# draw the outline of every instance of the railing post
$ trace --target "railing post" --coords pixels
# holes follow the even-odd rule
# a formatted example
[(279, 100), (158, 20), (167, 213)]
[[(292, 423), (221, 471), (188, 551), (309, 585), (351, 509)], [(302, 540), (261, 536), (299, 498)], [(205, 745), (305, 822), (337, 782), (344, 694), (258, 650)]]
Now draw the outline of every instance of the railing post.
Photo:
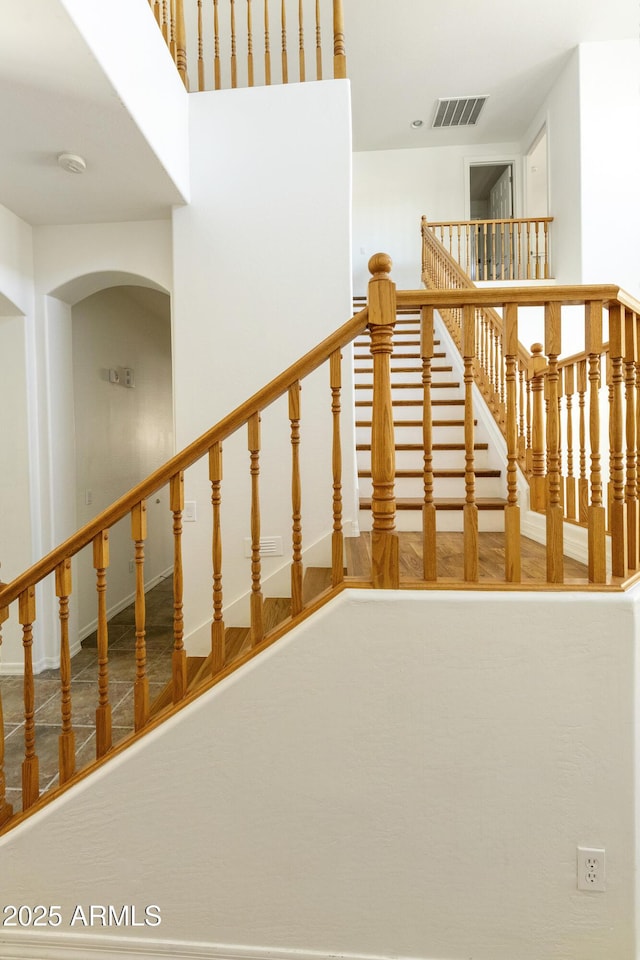
[(507, 488), (508, 496), (505, 511), (505, 578), (507, 582), (517, 583), (521, 581), (520, 530), (520, 508), (518, 503), (517, 482), (518, 447), (517, 418), (517, 365), (518, 343), (518, 308), (516, 304), (506, 304), (504, 310), (504, 348), (506, 368), (506, 429), (507, 451)]
[(398, 538), (395, 529), (395, 446), (390, 375), (390, 356), (392, 352), (392, 339), (396, 316), (395, 284), (389, 278), (392, 262), (388, 255), (380, 253), (370, 258), (368, 266), (372, 276), (368, 288), (368, 325), (371, 337), (371, 352), (373, 359), (373, 394), (371, 456), (373, 525), (371, 537), (373, 586), (381, 588), (397, 588), (399, 584)]
[(612, 484), (612, 498), (609, 525), (611, 536), (612, 575), (625, 578), (629, 572), (628, 559), (627, 526), (627, 504), (625, 500), (625, 478), (623, 441), (624, 429), (623, 406), (623, 386), (624, 382), (623, 363), (625, 352), (625, 308), (613, 303), (609, 310), (609, 338), (612, 369), (612, 401), (610, 405), (610, 473)]
[(72, 588), (71, 559), (69, 558), (57, 566), (55, 575), (56, 593), (59, 600), (59, 615), (61, 631), (60, 660), (61, 702), (61, 733), (59, 737), (59, 775), (61, 784), (66, 782), (75, 772), (75, 737), (72, 724), (71, 667), (69, 640), (69, 599)]
[(334, 45), (334, 79), (346, 79), (347, 75), (344, 33), (344, 16), (342, 0), (333, 0), (333, 23)]
[(602, 301), (590, 301), (585, 306), (585, 351), (588, 355), (589, 409), (590, 467), (590, 503), (587, 511), (588, 533), (588, 571), (589, 581), (593, 583), (606, 583), (606, 557), (605, 548), (606, 512), (603, 502), (603, 493), (600, 448), (600, 405), (599, 394), (601, 383), (600, 361), (603, 343), (602, 336)]
[(638, 462), (637, 431), (636, 424), (637, 418), (635, 366), (638, 355), (637, 324), (636, 314), (627, 308), (624, 313), (625, 335), (625, 373), (626, 443), (627, 463), (625, 499), (627, 510), (628, 548), (628, 567), (633, 570), (638, 569), (639, 563), (638, 520), (637, 474)]
[(544, 395), (544, 371), (546, 367), (542, 344), (536, 342), (531, 348), (530, 374), (532, 401), (532, 436), (531, 440), (532, 452), (530, 495), (532, 509), (536, 511), (543, 511), (546, 506), (545, 449), (545, 437), (543, 407)]
[(548, 368), (547, 381), (549, 397), (549, 404), (547, 420), (547, 438), (548, 460), (547, 464), (548, 486), (548, 502), (546, 508), (546, 533), (547, 579), (550, 583), (560, 583), (564, 582), (563, 557), (563, 509), (561, 501), (560, 450), (559, 441), (560, 430), (559, 415), (559, 383), (558, 360), (561, 350), (561, 312), (559, 304), (550, 302), (545, 304), (545, 348), (548, 358)]

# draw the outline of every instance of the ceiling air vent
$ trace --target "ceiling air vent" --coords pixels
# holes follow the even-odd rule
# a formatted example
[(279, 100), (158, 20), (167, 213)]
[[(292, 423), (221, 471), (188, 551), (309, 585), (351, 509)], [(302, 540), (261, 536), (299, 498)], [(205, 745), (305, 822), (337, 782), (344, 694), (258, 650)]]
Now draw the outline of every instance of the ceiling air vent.
[(438, 100), (435, 117), (433, 123), (434, 128), (448, 127), (469, 126), (476, 124), (481, 111), (489, 96), (475, 96), (473, 97), (466, 97), (443, 99)]

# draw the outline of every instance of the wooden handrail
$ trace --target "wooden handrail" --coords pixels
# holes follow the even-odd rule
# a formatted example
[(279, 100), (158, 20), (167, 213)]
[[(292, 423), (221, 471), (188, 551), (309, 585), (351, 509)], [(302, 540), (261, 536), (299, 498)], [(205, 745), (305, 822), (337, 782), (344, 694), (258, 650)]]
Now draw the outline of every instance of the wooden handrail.
[(469, 220), (457, 220), (435, 221), (429, 220), (425, 222), (429, 228), (438, 227), (477, 225), (485, 223), (489, 224), (518, 223), (529, 223), (534, 222), (545, 223), (551, 223), (555, 219), (552, 217), (535, 217), (533, 218), (484, 218)]
[(366, 328), (369, 311), (365, 308), (282, 373), (186, 448), (117, 500), (65, 541), (15, 579), (0, 588), (0, 610), (14, 602), (27, 587), (40, 581), (55, 570), (59, 564), (93, 541), (96, 536), (131, 512), (135, 505), (146, 499), (170, 481), (172, 477), (194, 464), (215, 444), (221, 442), (287, 392), (295, 382), (304, 378), (329, 359), (332, 354), (349, 343)]

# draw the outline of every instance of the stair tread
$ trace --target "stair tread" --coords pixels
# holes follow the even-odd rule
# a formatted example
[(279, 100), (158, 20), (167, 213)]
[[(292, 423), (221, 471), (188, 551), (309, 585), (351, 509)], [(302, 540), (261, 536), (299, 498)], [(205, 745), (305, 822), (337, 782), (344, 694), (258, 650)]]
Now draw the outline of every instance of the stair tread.
[[(489, 497), (477, 497), (474, 502), (479, 510), (503, 509), (508, 502), (503, 498)], [(434, 498), (433, 502), (436, 508), (442, 510), (458, 510), (463, 509), (466, 502), (464, 497), (459, 498)], [(396, 498), (396, 510), (421, 510), (424, 505), (424, 498)], [(360, 498), (360, 509), (367, 510), (371, 509), (372, 498)]]
[[(422, 373), (422, 367), (418, 365), (412, 366), (395, 366), (390, 368), (391, 376), (395, 373)], [(452, 365), (436, 365), (431, 367), (431, 373), (444, 372), (452, 372)], [(373, 366), (366, 367), (354, 367), (354, 373), (359, 374), (373, 374)]]
[[(391, 383), (391, 389), (422, 389), (422, 383), (418, 381), (414, 382), (409, 382)], [(443, 381), (441, 382), (435, 382), (431, 384), (431, 389), (460, 388), (460, 381)], [(355, 389), (365, 389), (372, 390), (372, 384), (363, 384), (357, 383), (355, 385)]]
[[(461, 419), (432, 420), (432, 427), (464, 427), (465, 420)], [(404, 427), (419, 428), (423, 427), (423, 420), (419, 419), (411, 420), (394, 420), (393, 425), (400, 428)], [(356, 427), (362, 427), (364, 428), (372, 426), (372, 420), (356, 420)], [(477, 420), (474, 420), (474, 425), (477, 425)]]
[[(444, 468), (442, 469), (434, 469), (432, 472), (434, 477), (461, 478), (465, 478), (465, 469)], [(498, 469), (490, 468), (477, 468), (473, 471), (475, 477), (486, 478), (500, 477), (502, 472)], [(423, 470), (412, 469), (399, 469), (395, 471), (395, 478), (419, 478), (423, 477)], [(371, 477), (371, 470), (358, 470), (358, 476), (362, 478), (367, 478)]]
[[(431, 402), (432, 406), (464, 406), (465, 400), (462, 398), (442, 399), (433, 398)], [(422, 406), (422, 401), (418, 400), (405, 400), (397, 399), (392, 399), (392, 407), (411, 406)], [(355, 407), (372, 407), (372, 400), (363, 400), (361, 401), (355, 400)]]

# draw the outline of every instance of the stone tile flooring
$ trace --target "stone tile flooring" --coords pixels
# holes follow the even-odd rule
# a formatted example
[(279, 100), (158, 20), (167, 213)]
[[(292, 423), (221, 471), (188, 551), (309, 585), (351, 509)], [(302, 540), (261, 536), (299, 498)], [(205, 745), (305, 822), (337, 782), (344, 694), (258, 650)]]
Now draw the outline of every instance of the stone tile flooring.
[[(135, 676), (135, 617), (133, 604), (109, 620), (109, 695), (112, 708), (113, 743), (117, 742), (133, 730), (133, 683)], [(95, 714), (97, 703), (97, 641), (95, 632), (82, 641), (82, 648), (72, 659), (72, 721), (75, 732), (76, 756), (76, 770), (95, 760)], [(157, 697), (170, 679), (173, 642), (173, 584), (170, 576), (146, 594), (146, 641), (150, 704)], [(39, 758), (40, 787), (41, 793), (56, 785), (58, 778), (58, 739), (61, 727), (59, 670), (47, 670), (34, 677), (35, 695), (36, 752)], [(21, 786), (21, 765), (24, 758), (24, 709), (22, 677), (0, 677), (5, 733), (5, 771), (8, 801), (16, 812), (22, 809)]]

